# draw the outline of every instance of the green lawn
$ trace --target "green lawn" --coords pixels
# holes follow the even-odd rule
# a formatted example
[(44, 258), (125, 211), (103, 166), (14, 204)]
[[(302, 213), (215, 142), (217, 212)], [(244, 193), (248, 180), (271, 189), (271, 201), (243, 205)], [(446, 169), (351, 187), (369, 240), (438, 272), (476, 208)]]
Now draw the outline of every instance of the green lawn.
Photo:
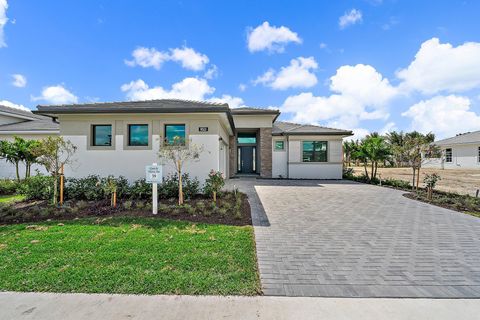
[(196, 224), (151, 218), (126, 218), (84, 219), (70, 221), (0, 226), (0, 290), (19, 291), (107, 293), (156, 294), (190, 294), (253, 295), (259, 293), (259, 282), (257, 272), (252, 226), (241, 227), (220, 225)]
[(6, 203), (11, 202), (20, 201), (24, 199), (24, 196), (22, 195), (0, 195), (0, 203)]

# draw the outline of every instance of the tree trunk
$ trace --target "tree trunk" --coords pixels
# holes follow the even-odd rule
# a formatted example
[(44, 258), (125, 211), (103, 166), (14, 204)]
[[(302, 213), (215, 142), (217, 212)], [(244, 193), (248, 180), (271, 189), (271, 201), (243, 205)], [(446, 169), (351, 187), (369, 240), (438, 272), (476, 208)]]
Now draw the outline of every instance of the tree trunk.
[(413, 171), (412, 182), (412, 190), (416, 189), (415, 188), (415, 182), (416, 174), (416, 170), (414, 166), (412, 166)]
[(15, 162), (16, 176), (18, 181), (20, 181), (19, 168), (19, 162), (17, 162), (19, 161)]
[(367, 178), (368, 180), (368, 172), (367, 167), (367, 163), (365, 160), (364, 165), (365, 174)]
[(58, 190), (58, 179), (57, 175), (54, 175), (54, 189), (53, 200), (53, 204), (55, 205), (57, 204)]
[(419, 187), (420, 171), (420, 166), (417, 170), (417, 176), (416, 187), (417, 192)]
[(376, 178), (378, 166), (378, 164), (376, 161), (375, 164), (374, 178)]
[(370, 180), (373, 181), (374, 177), (374, 161), (372, 161), (371, 168), (371, 175)]
[(217, 198), (216, 195), (217, 197), (216, 191), (213, 191), (213, 200), (216, 204)]
[(183, 194), (183, 188), (181, 167), (181, 163), (179, 160), (177, 164), (178, 166), (179, 191), (179, 202), (178, 200), (179, 205), (182, 205), (184, 203)]

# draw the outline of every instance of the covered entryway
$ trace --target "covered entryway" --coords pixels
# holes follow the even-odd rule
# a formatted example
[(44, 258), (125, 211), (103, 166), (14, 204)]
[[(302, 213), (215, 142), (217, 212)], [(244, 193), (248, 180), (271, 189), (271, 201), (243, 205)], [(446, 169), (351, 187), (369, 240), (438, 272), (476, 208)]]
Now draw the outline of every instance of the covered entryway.
[(257, 174), (257, 132), (239, 132), (237, 136), (237, 173), (242, 174)]

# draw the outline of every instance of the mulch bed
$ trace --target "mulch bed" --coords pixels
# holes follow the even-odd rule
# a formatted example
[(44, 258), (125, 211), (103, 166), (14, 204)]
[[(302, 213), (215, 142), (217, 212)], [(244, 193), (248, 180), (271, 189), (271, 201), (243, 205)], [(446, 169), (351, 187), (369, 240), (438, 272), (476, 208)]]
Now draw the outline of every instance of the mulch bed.
[(160, 200), (158, 214), (152, 215), (151, 201), (130, 201), (130, 208), (125, 208), (126, 201), (119, 201), (116, 208), (110, 207), (110, 200), (92, 201), (67, 201), (63, 207), (53, 207), (46, 201), (26, 201), (9, 204), (8, 212), (0, 212), (0, 224), (9, 224), (46, 221), (55, 220), (70, 220), (79, 218), (94, 217), (109, 217), (126, 216), (159, 218), (200, 223), (219, 224), (239, 226), (248, 225), (252, 225), (250, 209), (247, 196), (241, 193), (241, 216), (235, 216), (234, 211), (235, 199), (229, 198), (225, 199), (218, 197), (216, 208), (222, 208), (228, 201), (231, 205), (231, 209), (222, 215), (217, 209), (211, 209), (212, 199), (199, 196), (186, 200), (185, 204), (196, 207), (199, 202), (203, 202), (206, 206), (205, 210), (192, 213), (185, 208), (177, 205), (177, 199), (172, 199)]

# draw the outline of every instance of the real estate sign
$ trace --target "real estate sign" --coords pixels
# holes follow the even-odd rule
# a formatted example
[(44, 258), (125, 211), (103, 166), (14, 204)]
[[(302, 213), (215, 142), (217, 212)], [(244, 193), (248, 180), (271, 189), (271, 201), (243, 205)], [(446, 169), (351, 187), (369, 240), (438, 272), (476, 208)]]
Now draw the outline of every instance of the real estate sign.
[(161, 183), (162, 181), (162, 167), (157, 165), (158, 164), (154, 164), (150, 165), (147, 165), (146, 168), (146, 182), (149, 183)]

